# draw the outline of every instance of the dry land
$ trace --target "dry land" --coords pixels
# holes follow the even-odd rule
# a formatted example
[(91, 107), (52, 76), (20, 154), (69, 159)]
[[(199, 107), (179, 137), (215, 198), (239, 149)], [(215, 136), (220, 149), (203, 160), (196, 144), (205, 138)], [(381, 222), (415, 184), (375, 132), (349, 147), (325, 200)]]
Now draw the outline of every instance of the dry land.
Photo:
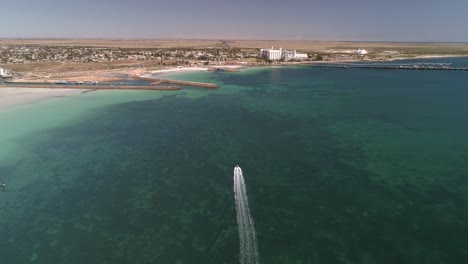
[(340, 42), (318, 41), (274, 41), (266, 40), (262, 41), (256, 40), (240, 40), (231, 42), (232, 47), (247, 48), (262, 48), (274, 46), (275, 47), (282, 47), (285, 49), (310, 50), (334, 50), (339, 51), (341, 50), (366, 49), (372, 53), (376, 53), (386, 51), (396, 51), (408, 54), (416, 55), (425, 54), (441, 54), (464, 55), (468, 55), (468, 44), (464, 43), (409, 43), (387, 42)]
[[(202, 68), (208, 70), (222, 69), (228, 71), (237, 71), (232, 67), (271, 65), (256, 57), (260, 48), (279, 47), (306, 53), (310, 56), (304, 63), (315, 61), (335, 62), (342, 61), (378, 61), (420, 57), (457, 56), (468, 56), (468, 44), (458, 43), (411, 43), (357, 42), (262, 40), (217, 40), (175, 39), (169, 40), (147, 39), (0, 39), (0, 68), (5, 68), (15, 73), (13, 80), (19, 82), (40, 82), (45, 84), (65, 80), (72, 82), (83, 81), (116, 82), (153, 72), (167, 72)], [(366, 49), (369, 53), (365, 55), (359, 55), (354, 52), (358, 49)], [(273, 62), (273, 64), (290, 64), (290, 62)]]
[(239, 48), (254, 49), (267, 48), (272, 46), (279, 47), (286, 49), (311, 50), (340, 49), (354, 49), (358, 48), (381, 51), (390, 50), (394, 50), (409, 53), (432, 54), (464, 54), (468, 55), (468, 43), (418, 43), (396, 42), (357, 42), (335, 41), (284, 40), (208, 40), (186, 39), (84, 39), (0, 39), (0, 46), (11, 45), (34, 45), (71, 47), (75, 46), (92, 47), (108, 47), (131, 48), (164, 48), (168, 49), (175, 48)]
[(0, 46), (5, 45), (32, 45), (55, 46), (62, 46), (69, 47), (73, 46), (92, 47), (107, 47), (130, 48), (200, 48), (221, 47), (224, 42), (217, 40), (198, 40), (190, 39), (186, 40), (182, 39), (165, 40), (151, 39), (0, 39)]

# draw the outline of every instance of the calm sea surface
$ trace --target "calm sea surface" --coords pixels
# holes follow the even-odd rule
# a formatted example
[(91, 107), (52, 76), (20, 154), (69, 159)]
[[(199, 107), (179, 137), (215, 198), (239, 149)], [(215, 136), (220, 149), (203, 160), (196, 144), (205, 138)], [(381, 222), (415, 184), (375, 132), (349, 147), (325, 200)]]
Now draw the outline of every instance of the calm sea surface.
[[(329, 69), (300, 66), (245, 70), (240, 73), (189, 73), (171, 78), (214, 82), (222, 85), (220, 90), (188, 88), (178, 92), (93, 92), (74, 97), (58, 98), (0, 114), (0, 181), (7, 181), (8, 187), (0, 191), (0, 262), (8, 264), (27, 263), (239, 263), (239, 242), (233, 191), (233, 168), (238, 163), (243, 169), (249, 199), (250, 211), (255, 222), (261, 263), (468, 263), (468, 72), (370, 70), (360, 69)], [(468, 68), (468, 58), (437, 59)]]

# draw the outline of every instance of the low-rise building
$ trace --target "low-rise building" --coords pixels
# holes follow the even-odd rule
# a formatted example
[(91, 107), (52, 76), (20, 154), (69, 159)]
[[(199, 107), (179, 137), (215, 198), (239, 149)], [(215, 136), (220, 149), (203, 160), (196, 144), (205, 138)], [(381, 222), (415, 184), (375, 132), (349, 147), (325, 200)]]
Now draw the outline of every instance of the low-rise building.
[(368, 51), (364, 49), (357, 49), (356, 53), (361, 55), (365, 55), (368, 54)]
[(0, 78), (8, 78), (12, 77), (12, 74), (7, 70), (8, 69), (0, 68)]

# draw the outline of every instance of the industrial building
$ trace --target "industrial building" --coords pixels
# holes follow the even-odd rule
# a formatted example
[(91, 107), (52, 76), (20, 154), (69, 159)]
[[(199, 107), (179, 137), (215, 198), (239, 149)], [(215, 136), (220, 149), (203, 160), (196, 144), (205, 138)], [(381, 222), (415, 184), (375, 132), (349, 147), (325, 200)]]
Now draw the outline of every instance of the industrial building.
[(278, 50), (274, 49), (274, 47), (270, 48), (272, 49), (261, 49), (260, 51), (260, 55), (258, 55), (262, 58), (270, 60), (280, 60), (282, 57), (282, 52), (283, 52), (281, 48)]
[(296, 50), (291, 51), (287, 50), (283, 50), (282, 48), (278, 49), (274, 49), (274, 47), (270, 48), (272, 49), (261, 49), (260, 52), (259, 57), (268, 60), (283, 60), (288, 61), (294, 59), (306, 59), (308, 58), (307, 54), (305, 54), (297, 53)]

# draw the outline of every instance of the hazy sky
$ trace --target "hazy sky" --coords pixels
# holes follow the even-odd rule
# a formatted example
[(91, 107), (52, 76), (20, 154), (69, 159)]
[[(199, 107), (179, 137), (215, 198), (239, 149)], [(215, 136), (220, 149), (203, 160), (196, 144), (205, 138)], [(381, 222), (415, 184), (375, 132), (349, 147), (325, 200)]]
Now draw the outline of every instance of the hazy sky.
[(128, 0), (0, 0), (0, 37), (47, 38), (53, 37), (90, 38), (216, 38), (273, 39), (347, 40), (398, 41), (431, 41), (468, 42), (468, 0), (335, 0), (168, 0)]

